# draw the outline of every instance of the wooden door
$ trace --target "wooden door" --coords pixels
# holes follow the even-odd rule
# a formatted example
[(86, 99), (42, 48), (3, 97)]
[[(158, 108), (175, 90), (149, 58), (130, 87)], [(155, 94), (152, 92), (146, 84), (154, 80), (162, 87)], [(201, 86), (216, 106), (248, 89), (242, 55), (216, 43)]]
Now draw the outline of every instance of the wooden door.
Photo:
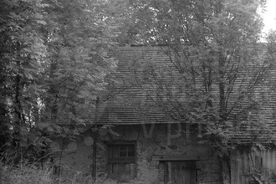
[(196, 184), (196, 169), (195, 162), (193, 161), (183, 161), (179, 162), (171, 162), (169, 163), (169, 167), (171, 167), (170, 175), (170, 179), (172, 184)]

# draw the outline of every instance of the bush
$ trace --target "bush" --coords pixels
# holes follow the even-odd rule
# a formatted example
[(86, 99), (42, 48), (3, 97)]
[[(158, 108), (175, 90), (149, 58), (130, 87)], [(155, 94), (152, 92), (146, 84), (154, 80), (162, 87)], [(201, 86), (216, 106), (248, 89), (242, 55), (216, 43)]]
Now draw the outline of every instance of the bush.
[[(38, 165), (32, 164), (23, 164), (20, 166), (13, 166), (5, 165), (0, 163), (0, 184), (92, 184), (93, 182), (91, 176), (84, 175), (82, 174), (83, 173), (77, 172), (73, 174), (69, 177), (59, 177), (53, 174), (53, 168), (49, 166), (41, 167), (36, 166)], [(100, 182), (95, 182), (95, 184), (98, 183), (102, 183)]]
[(52, 174), (51, 169), (46, 168), (42, 169), (37, 167), (33, 165), (22, 165), (19, 167), (13, 167), (0, 164), (0, 176), (1, 184), (53, 184)]
[(107, 177), (100, 177), (96, 180), (98, 181), (93, 181), (93, 180), (90, 175), (84, 174), (80, 172), (71, 173), (70, 176), (57, 177), (59, 176), (53, 174), (53, 168), (50, 166), (44, 166), (43, 168), (38, 166), (34, 164), (23, 164), (19, 166), (15, 166), (5, 165), (0, 162), (0, 184), (115, 184), (118, 182), (105, 178)]

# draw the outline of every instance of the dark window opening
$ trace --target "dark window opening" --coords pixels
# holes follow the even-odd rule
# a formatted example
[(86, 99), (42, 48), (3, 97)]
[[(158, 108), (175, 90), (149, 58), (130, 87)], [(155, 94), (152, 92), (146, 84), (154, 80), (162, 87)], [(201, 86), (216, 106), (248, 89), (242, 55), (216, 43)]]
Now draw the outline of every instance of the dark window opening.
[(108, 169), (109, 177), (120, 181), (128, 181), (134, 178), (136, 174), (135, 153), (135, 144), (113, 144), (108, 146)]
[(163, 162), (164, 166), (164, 183), (167, 184), (196, 184), (197, 182), (197, 175), (196, 162), (194, 161), (166, 161), (168, 162)]

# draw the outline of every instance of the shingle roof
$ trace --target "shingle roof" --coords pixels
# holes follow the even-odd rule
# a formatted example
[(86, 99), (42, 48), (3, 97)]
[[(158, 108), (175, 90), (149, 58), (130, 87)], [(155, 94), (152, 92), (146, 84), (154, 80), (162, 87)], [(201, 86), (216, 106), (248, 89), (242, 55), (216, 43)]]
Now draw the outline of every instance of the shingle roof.
[[(166, 46), (161, 46), (149, 47), (143, 46), (133, 47), (132, 46), (120, 48), (117, 55), (119, 61), (117, 70), (114, 74), (117, 80), (117, 83), (112, 85), (111, 90), (120, 91), (113, 99), (108, 101), (99, 118), (98, 123), (117, 124), (129, 124), (152, 123), (176, 123), (177, 121), (169, 117), (160, 106), (152, 103), (152, 99), (148, 99), (148, 93), (155, 93), (154, 89), (150, 87), (142, 90), (135, 80), (136, 80), (137, 76), (146, 77), (145, 68), (149, 63), (154, 63), (156, 68), (165, 69), (170, 72), (176, 72), (170, 58), (166, 53)], [(272, 130), (276, 132), (276, 121), (275, 123), (276, 115), (276, 85), (274, 85), (276, 81), (276, 69), (273, 67), (266, 72), (270, 76), (266, 79), (265, 86), (260, 86), (255, 89), (255, 98), (258, 100), (263, 102), (259, 115), (261, 115), (257, 121), (262, 121), (269, 125)], [(180, 81), (182, 81), (180, 77), (177, 82), (174, 78), (167, 76), (162, 76), (161, 80), (171, 88)], [(246, 131), (237, 132), (236, 138), (239, 139), (243, 137), (245, 141), (250, 137), (250, 132), (254, 131), (256, 132), (262, 130), (249, 130), (247, 127)], [(256, 67), (251, 65), (243, 71), (245, 76), (249, 70), (254, 71)], [(267, 90), (268, 96), (262, 97), (264, 90)], [(184, 93), (176, 97), (185, 99)], [(203, 79), (198, 76), (197, 83)], [(269, 98), (264, 101), (263, 98)], [(247, 84), (248, 80), (243, 83)], [(241, 80), (237, 80), (237, 82), (241, 82)], [(173, 73), (172, 76), (176, 77)], [(168, 85), (173, 83), (174, 85)], [(214, 94), (215, 97), (218, 94)]]

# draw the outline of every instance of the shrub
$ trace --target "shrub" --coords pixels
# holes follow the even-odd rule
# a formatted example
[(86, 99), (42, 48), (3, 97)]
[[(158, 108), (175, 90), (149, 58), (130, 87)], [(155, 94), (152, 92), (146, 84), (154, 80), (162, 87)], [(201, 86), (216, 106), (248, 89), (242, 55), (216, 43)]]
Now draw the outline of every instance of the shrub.
[(6, 165), (0, 164), (0, 176), (1, 184), (52, 184), (53, 182), (51, 169), (46, 168), (42, 169), (37, 167), (33, 165), (23, 165), (15, 167), (8, 166)]

